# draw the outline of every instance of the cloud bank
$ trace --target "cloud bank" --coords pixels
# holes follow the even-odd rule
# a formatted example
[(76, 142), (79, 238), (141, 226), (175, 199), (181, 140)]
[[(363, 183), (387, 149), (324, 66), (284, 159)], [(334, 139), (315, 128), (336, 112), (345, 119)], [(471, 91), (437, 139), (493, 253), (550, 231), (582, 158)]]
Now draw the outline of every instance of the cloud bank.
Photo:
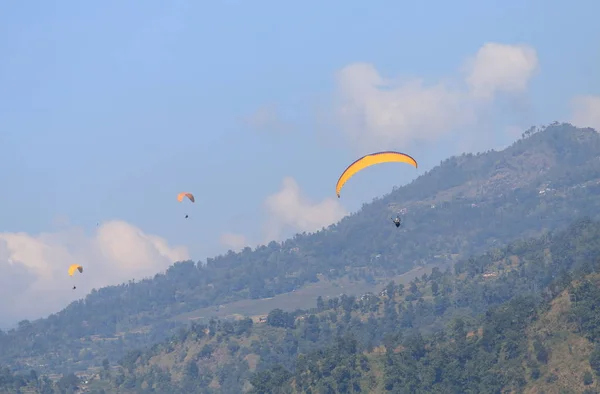
[[(291, 177), (285, 177), (282, 181), (279, 191), (267, 197), (264, 202), (266, 217), (263, 227), (263, 243), (267, 243), (273, 240), (278, 240), (287, 235), (298, 232), (315, 232), (338, 221), (348, 214), (336, 198), (327, 198), (321, 201), (313, 201), (303, 194), (296, 180)], [(221, 244), (233, 250), (237, 250), (249, 245), (250, 241), (243, 234), (227, 233), (220, 236)]]
[[(386, 78), (380, 75), (375, 66), (365, 63), (350, 64), (337, 72), (334, 105), (335, 116), (343, 132), (353, 145), (368, 150), (392, 146), (403, 149), (420, 142), (433, 142), (446, 135), (457, 130), (475, 126), (482, 112), (501, 94), (521, 94), (526, 91), (528, 84), (538, 68), (537, 52), (529, 46), (488, 43), (480, 48), (475, 55), (465, 60), (460, 73), (452, 77), (442, 79), (438, 82), (428, 83), (419, 78)], [(466, 133), (462, 132), (457, 138), (464, 138)]]
[[(123, 221), (112, 221), (101, 224), (93, 235), (89, 236), (76, 228), (60, 232), (31, 235), (24, 233), (0, 233), (0, 314), (3, 324), (13, 323), (19, 320), (38, 318), (58, 311), (74, 300), (85, 297), (92, 289), (122, 283), (131, 279), (152, 276), (164, 270), (175, 261), (190, 259), (185, 247), (171, 247), (166, 240), (158, 236), (146, 234), (138, 228)], [(73, 277), (68, 277), (67, 270), (70, 265), (75, 263), (84, 266), (83, 274), (76, 272)], [(77, 290), (72, 290), (72, 286), (77, 286)]]
[(303, 194), (294, 178), (290, 177), (284, 177), (279, 191), (267, 197), (264, 204), (267, 214), (267, 220), (265, 226), (265, 236), (266, 240), (278, 239), (287, 230), (293, 230), (299, 232), (311, 232), (319, 230), (343, 218), (347, 213), (337, 199), (329, 197), (319, 202), (312, 201)]

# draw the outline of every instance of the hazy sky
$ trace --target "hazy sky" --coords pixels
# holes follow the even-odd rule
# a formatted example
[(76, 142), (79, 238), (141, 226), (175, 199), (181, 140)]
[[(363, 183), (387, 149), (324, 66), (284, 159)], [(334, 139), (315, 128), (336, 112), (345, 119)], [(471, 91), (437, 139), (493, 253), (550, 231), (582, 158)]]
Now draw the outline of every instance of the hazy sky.
[[(54, 312), (94, 288), (163, 271), (173, 260), (190, 258), (196, 261), (233, 248), (287, 237), (297, 231), (313, 231), (330, 224), (396, 185), (406, 183), (454, 153), (505, 147), (529, 127), (559, 120), (600, 129), (600, 27), (597, 22), (599, 1), (416, 1), (219, 1), (84, 1), (2, 2), (0, 10), (0, 179), (4, 186), (0, 198), (0, 314), (7, 322)], [(406, 151), (420, 162), (419, 170), (396, 166), (375, 167), (348, 183), (340, 201), (335, 196), (335, 183), (342, 169), (360, 155), (382, 149)], [(65, 271), (72, 261), (84, 265), (84, 275), (69, 279)], [(177, 203), (175, 195), (186, 190), (196, 194), (196, 204)]]

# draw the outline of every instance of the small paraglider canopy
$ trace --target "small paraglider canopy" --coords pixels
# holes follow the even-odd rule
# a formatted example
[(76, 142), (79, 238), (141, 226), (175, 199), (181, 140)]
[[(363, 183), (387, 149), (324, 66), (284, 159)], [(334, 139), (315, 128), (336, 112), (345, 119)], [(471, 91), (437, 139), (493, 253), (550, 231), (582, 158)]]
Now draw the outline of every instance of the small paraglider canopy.
[(180, 202), (182, 202), (184, 198), (185, 197), (186, 197), (193, 203), (195, 202), (195, 198), (194, 198), (193, 194), (192, 194), (188, 192), (182, 192), (177, 195), (177, 200)]
[[(72, 276), (74, 275), (75, 271), (79, 271), (81, 274), (83, 271), (83, 267), (80, 265), (76, 264), (72, 264), (69, 268), (68, 271), (69, 276), (73, 277)], [(75, 290), (77, 286), (73, 286), (73, 290)]]
[(367, 155), (360, 158), (348, 166), (341, 175), (336, 185), (336, 193), (339, 199), (341, 190), (341, 189), (348, 180), (357, 173), (366, 168), (378, 164), (392, 162), (400, 162), (409, 164), (417, 168), (418, 166), (416, 160), (407, 154), (391, 151), (384, 151)]
[[(177, 200), (181, 203), (186, 196), (192, 203), (195, 203), (195, 198), (192, 193), (186, 192), (182, 192), (177, 195)], [(188, 218), (188, 214), (186, 214), (185, 216), (186, 220)]]
[(69, 276), (73, 276), (75, 272), (75, 271), (79, 271), (81, 273), (83, 272), (83, 268), (81, 265), (75, 264), (73, 264), (69, 267), (68, 272)]

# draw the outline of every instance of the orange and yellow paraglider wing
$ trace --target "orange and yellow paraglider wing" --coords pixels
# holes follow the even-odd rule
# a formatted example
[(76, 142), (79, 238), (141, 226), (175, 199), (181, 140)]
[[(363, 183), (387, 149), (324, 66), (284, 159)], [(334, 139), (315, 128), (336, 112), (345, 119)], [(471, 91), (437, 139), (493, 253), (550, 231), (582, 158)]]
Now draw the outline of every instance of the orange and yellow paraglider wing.
[(73, 275), (76, 270), (82, 273), (83, 269), (83, 267), (77, 264), (73, 264), (69, 267), (68, 272), (68, 273), (70, 276), (74, 276)]
[(186, 192), (183, 192), (178, 194), (177, 199), (180, 202), (182, 202), (184, 197), (187, 197), (191, 202), (195, 202), (195, 200), (194, 196), (190, 193)]
[(338, 180), (336, 187), (336, 193), (339, 199), (341, 190), (345, 183), (354, 175), (364, 169), (373, 165), (389, 162), (401, 162), (413, 165), (416, 169), (418, 165), (415, 159), (408, 155), (403, 153), (390, 151), (386, 151), (384, 152), (379, 152), (367, 155), (357, 160), (347, 167)]

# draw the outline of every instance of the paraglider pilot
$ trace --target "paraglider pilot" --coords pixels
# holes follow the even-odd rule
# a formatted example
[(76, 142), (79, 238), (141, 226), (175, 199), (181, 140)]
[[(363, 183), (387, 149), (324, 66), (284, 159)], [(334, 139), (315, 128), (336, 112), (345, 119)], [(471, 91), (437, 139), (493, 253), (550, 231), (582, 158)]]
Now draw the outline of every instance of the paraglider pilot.
[(401, 220), (397, 215), (395, 219), (393, 219), (393, 221), (394, 223), (397, 228), (400, 227), (401, 223)]

